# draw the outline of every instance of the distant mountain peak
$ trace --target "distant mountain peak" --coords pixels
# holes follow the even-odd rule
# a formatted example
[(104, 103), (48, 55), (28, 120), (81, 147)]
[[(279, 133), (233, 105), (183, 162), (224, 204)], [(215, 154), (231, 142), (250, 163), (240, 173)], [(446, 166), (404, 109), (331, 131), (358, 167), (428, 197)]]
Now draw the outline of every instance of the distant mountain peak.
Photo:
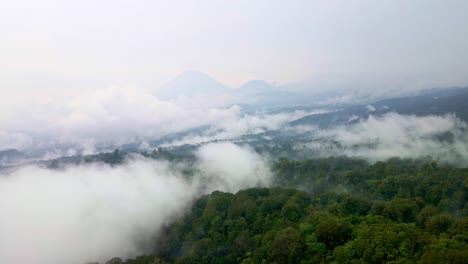
[(161, 87), (156, 93), (161, 99), (174, 99), (178, 97), (184, 96), (188, 97), (197, 96), (207, 96), (218, 95), (222, 93), (227, 91), (229, 87), (220, 82), (204, 73), (199, 71), (186, 71), (176, 77)]
[(257, 79), (259, 80), (250, 80), (245, 83), (238, 88), (241, 89), (257, 87), (272, 88), (275, 87), (270, 83), (264, 80), (263, 80)]
[(237, 89), (239, 92), (246, 93), (256, 93), (254, 94), (260, 93), (271, 92), (275, 91), (275, 86), (263, 80), (250, 80), (245, 83)]

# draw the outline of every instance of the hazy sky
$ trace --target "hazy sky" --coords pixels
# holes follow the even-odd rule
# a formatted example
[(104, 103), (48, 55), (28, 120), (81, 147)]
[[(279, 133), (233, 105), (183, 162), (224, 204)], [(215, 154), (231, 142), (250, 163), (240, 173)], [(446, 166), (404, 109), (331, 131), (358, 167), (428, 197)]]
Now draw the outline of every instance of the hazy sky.
[(46, 88), (65, 89), (87, 89), (114, 85), (123, 86), (157, 87), (185, 70), (200, 70), (231, 86), (237, 86), (250, 79), (263, 79), (273, 82), (284, 83), (307, 79), (324, 73), (378, 75), (409, 75), (426, 76), (436, 84), (468, 85), (468, 50), (468, 1), (393, 0), (389, 1), (315, 1), (311, 0), (297, 1), (248, 0), (234, 1), (202, 1), (104, 0), (100, 1), (80, 0), (15, 0), (2, 3), (0, 14), (0, 92), (24, 89), (29, 91)]

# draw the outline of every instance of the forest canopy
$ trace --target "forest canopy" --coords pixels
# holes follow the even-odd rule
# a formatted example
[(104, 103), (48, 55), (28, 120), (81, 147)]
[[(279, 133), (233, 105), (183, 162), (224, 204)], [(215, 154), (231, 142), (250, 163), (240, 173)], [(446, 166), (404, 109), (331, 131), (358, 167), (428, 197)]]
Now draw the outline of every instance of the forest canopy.
[(361, 160), (341, 157), (297, 161), (281, 159), (273, 163), (276, 187), (245, 189), (234, 194), (216, 191), (198, 198), (183, 219), (169, 224), (155, 240), (153, 254), (128, 260), (124, 263), (337, 263), (465, 263), (468, 258), (468, 169), (439, 166), (437, 162), (423, 163), (406, 160), (394, 159), (369, 165)]

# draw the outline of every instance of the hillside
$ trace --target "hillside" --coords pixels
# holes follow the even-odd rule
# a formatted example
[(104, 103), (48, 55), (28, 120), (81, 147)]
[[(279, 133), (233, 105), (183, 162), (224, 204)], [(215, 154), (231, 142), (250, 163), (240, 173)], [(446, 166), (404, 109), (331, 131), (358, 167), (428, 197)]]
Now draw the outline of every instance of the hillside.
[[(369, 166), (363, 161), (341, 158), (331, 159), (305, 160), (295, 162), (284, 159), (275, 163), (276, 185), (281, 187), (246, 189), (233, 194), (217, 191), (199, 198), (194, 203), (191, 210), (184, 218), (173, 223), (157, 238), (153, 256), (140, 257), (124, 263), (335, 263), (465, 263), (468, 256), (468, 228), (466, 203), (468, 199), (468, 170), (440, 167), (435, 163), (418, 164), (413, 162), (395, 159), (387, 163), (379, 162)], [(285, 187), (298, 186), (302, 191)]]
[(328, 113), (317, 115), (306, 116), (290, 123), (292, 125), (318, 125), (322, 127), (327, 127), (335, 125), (346, 124), (361, 119), (365, 119), (371, 115), (376, 116), (380, 116), (390, 112), (393, 112), (404, 115), (415, 115), (419, 116), (432, 115), (441, 115), (449, 113), (453, 113), (459, 118), (468, 122), (468, 109), (467, 105), (468, 99), (468, 88), (452, 88), (426, 92), (425, 94), (414, 96), (398, 98), (391, 98), (364, 105), (349, 106), (332, 113)]
[(28, 157), (27, 156), (27, 155), (15, 149), (7, 149), (3, 150), (0, 150), (0, 165), (4, 164), (8, 164), (18, 162)]

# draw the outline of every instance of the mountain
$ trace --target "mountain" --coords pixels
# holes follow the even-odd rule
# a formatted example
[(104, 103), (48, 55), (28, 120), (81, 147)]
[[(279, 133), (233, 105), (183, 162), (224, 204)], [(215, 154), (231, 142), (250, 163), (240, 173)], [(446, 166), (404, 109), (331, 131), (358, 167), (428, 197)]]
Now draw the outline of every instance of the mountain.
[(198, 71), (188, 71), (181, 74), (161, 87), (155, 94), (160, 98), (164, 100), (173, 99), (184, 96), (186, 97), (201, 96), (215, 96), (229, 91), (231, 89), (229, 87), (223, 84), (203, 73)]
[(263, 80), (250, 80), (235, 90), (236, 92), (248, 94), (255, 94), (269, 92), (273, 92), (278, 89), (277, 88), (271, 84)]
[(217, 96), (224, 94), (228, 94), (232, 96), (234, 104), (245, 104), (257, 107), (280, 107), (311, 103), (303, 95), (283, 90), (263, 80), (251, 80), (236, 89), (232, 89), (224, 84), (199, 71), (188, 71), (181, 74), (161, 87), (154, 93), (157, 97), (163, 100), (170, 100), (182, 97)]

